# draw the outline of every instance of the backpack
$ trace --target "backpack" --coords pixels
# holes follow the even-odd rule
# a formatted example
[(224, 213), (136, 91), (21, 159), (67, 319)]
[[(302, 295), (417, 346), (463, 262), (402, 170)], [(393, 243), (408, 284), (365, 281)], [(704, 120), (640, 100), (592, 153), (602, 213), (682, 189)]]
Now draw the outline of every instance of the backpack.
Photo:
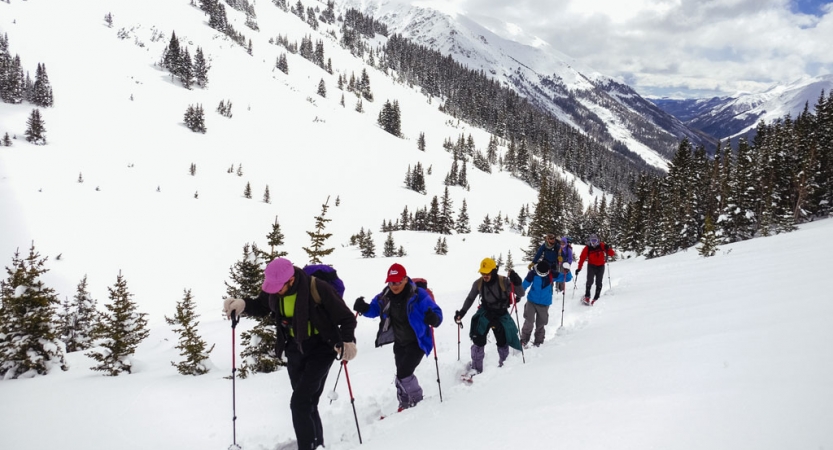
[(413, 281), (418, 288), (420, 288), (424, 289), (428, 293), (432, 300), (435, 300), (434, 295), (431, 289), (428, 288), (428, 283), (426, 279), (422, 278), (412, 278), (411, 280)]
[(321, 298), (314, 279), (319, 279), (326, 282), (332, 286), (338, 295), (338, 296), (343, 298), (343, 295), (345, 288), (343, 281), (339, 278), (336, 270), (332, 266), (321, 264), (316, 265), (308, 265), (303, 268), (304, 272), (311, 277), (311, 282), (310, 291), (315, 303), (320, 304), (321, 302)]

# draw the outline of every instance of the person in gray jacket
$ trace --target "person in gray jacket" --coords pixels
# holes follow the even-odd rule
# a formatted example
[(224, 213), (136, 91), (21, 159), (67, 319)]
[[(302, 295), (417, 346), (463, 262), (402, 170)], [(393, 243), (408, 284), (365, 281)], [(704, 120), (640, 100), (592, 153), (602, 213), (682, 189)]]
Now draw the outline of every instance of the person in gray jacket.
[(495, 336), (499, 357), (499, 367), (502, 367), (509, 353), (509, 346), (521, 351), (521, 345), (516, 324), (509, 313), (509, 308), (525, 294), (520, 276), (510, 269), (507, 277), (498, 275), (496, 263), (492, 258), (486, 258), (481, 261), (479, 272), (481, 277), (473, 283), (461, 309), (455, 312), (455, 321), (459, 324), (478, 296), (480, 297), (480, 304), (477, 311), (472, 318), (469, 335), (473, 343), (471, 347), (471, 368), (478, 373), (482, 372), (488, 332), (491, 328)]

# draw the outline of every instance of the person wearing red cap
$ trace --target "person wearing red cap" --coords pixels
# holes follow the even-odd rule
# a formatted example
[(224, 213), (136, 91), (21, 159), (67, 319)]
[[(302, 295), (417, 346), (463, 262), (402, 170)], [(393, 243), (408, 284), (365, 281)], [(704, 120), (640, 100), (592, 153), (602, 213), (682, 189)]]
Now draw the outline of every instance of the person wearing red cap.
[(385, 288), (368, 304), (364, 301), (364, 297), (360, 297), (355, 301), (354, 310), (368, 318), (380, 317), (380, 323), (376, 341), (376, 348), (392, 342), (395, 362), (397, 397), (399, 404), (399, 411), (414, 406), (423, 399), (423, 392), (414, 373), (423, 358), (429, 356), (433, 348), (433, 340), (430, 328), (439, 326), (442, 322), (442, 311), (425, 289), (419, 287), (408, 277), (405, 268), (396, 262), (388, 269)]
[(277, 319), (276, 354), (279, 359), (286, 352), (287, 370), (293, 391), (290, 402), (290, 407), (299, 450), (314, 449), (324, 445), (322, 424), (317, 408), (331, 365), (337, 357), (350, 362), (357, 354), (354, 333), (357, 321), (349, 308), (330, 284), (322, 280), (315, 279), (315, 287), (320, 297), (320, 306), (311, 293), (313, 279), (285, 258), (277, 258), (268, 264), (264, 271), (264, 280), (261, 294), (256, 298), (237, 299), (229, 298), (224, 301), (224, 310), (228, 317), (234, 311), (238, 316), (247, 315), (262, 317), (269, 315)]

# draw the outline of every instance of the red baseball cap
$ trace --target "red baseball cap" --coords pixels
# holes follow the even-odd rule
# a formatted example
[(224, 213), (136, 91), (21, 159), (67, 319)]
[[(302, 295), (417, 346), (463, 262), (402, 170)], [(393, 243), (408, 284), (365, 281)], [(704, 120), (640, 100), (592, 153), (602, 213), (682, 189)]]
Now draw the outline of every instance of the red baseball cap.
[(387, 275), (386, 282), (391, 282), (398, 283), (407, 276), (405, 268), (401, 264), (395, 263), (388, 269)]

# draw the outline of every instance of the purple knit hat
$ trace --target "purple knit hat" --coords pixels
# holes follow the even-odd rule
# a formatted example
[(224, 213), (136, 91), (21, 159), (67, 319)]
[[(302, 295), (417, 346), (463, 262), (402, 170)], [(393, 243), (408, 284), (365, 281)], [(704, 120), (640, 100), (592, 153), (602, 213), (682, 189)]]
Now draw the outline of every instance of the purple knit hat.
[(262, 287), (262, 291), (270, 294), (274, 294), (278, 293), (294, 274), (294, 268), (291, 262), (284, 258), (277, 258), (269, 263), (264, 270), (264, 281)]

